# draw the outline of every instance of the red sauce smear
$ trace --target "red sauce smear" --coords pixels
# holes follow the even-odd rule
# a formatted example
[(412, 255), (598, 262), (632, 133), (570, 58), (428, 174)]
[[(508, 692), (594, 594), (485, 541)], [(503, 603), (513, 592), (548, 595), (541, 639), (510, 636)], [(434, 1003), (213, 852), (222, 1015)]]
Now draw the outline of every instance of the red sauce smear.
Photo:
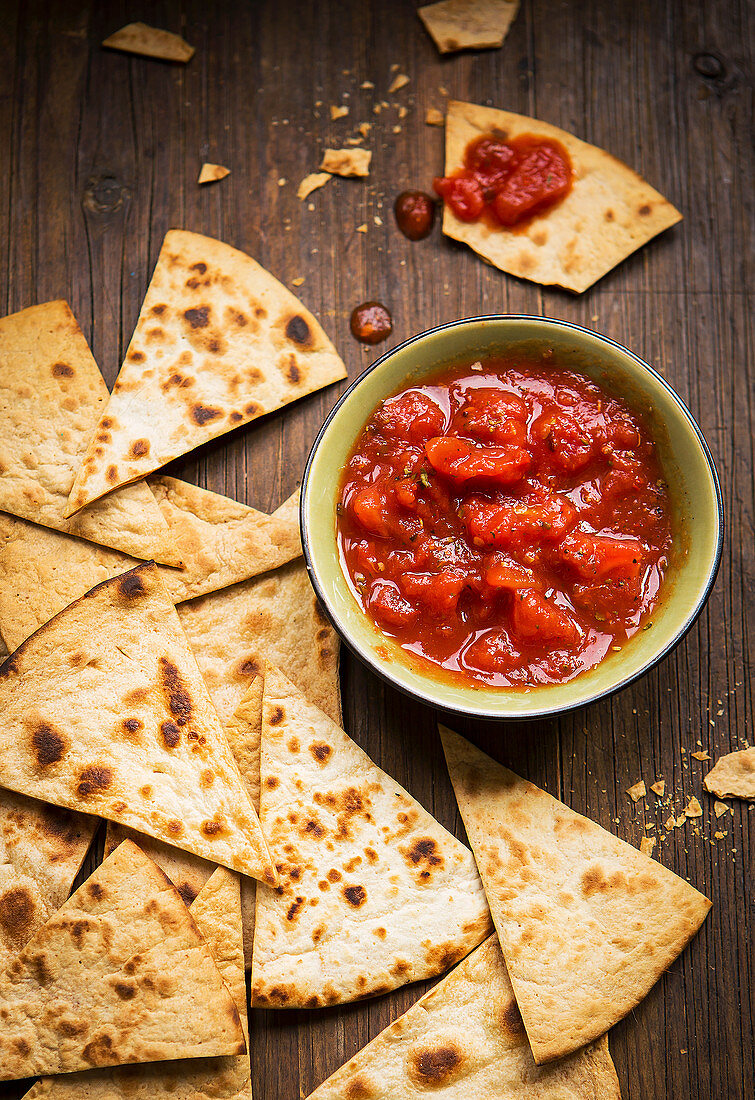
[(525, 133), (505, 141), (500, 135), (487, 134), (471, 142), (465, 152), (464, 167), (449, 176), (434, 179), (434, 189), (448, 204), (459, 219), (470, 222), (485, 219), (498, 226), (512, 227), (551, 208), (568, 194), (572, 185), (572, 166), (568, 150), (557, 140)]
[(635, 412), (579, 372), (558, 368), (549, 353), (541, 359), (501, 358), (451, 368), (430, 382), (408, 388), (385, 400), (373, 413), (356, 442), (344, 471), (337, 521), (340, 553), (355, 595), (372, 621), (407, 651), (452, 675), (504, 687), (563, 682), (594, 666), (639, 630), (656, 604), (672, 546), (671, 504), (653, 443)]

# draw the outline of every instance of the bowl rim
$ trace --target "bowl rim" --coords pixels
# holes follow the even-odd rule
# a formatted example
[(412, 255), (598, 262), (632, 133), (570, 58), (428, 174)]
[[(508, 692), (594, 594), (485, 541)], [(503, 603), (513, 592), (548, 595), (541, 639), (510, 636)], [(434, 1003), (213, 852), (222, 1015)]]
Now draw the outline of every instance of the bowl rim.
[[(338, 399), (321, 426), (310, 449), (302, 475), (299, 510), (300, 534), (307, 573), (323, 611), (345, 645), (358, 659), (381, 678), (401, 693), (448, 714), (485, 721), (512, 722), (530, 722), (558, 716), (609, 698), (626, 688), (657, 666), (686, 636), (701, 614), (716, 581), (722, 559), (725, 533), (725, 517), (720, 480), (713, 456), (700, 427), (688, 407), (668, 381), (653, 367), (628, 348), (607, 336), (570, 321), (538, 315), (518, 314), (487, 314), (461, 318), (435, 326), (414, 335), (388, 350), (359, 374)], [(333, 420), (361, 382), (393, 356), (428, 336), (459, 327), (498, 321), (532, 322), (580, 333), (626, 355), (666, 390), (698, 442), (712, 479), (716, 500), (717, 532), (716, 549), (700, 596), (679, 629), (660, 651), (637, 669), (613, 685), (576, 702), (546, 707), (534, 713), (522, 714), (503, 714), (470, 710), (458, 705), (449, 705), (428, 693), (408, 687), (378, 663), (353, 640), (330, 605), (317, 576), (306, 520), (306, 505), (312, 467), (318, 449)]]

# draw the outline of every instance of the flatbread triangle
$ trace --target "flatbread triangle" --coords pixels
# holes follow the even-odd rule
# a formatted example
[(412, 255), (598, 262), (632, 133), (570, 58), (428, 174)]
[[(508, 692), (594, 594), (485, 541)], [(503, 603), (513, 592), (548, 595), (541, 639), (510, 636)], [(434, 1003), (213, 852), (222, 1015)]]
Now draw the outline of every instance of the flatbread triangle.
[(0, 666), (0, 785), (51, 803), (114, 820), (247, 875), (277, 880), (267, 847), (218, 717), (155, 565), (150, 562), (102, 584), (72, 604), (36, 632)]
[(400, 1097), (431, 1095), (456, 1100), (573, 1100), (620, 1100), (619, 1084), (605, 1037), (569, 1057), (544, 1067), (535, 1066), (496, 936), (491, 936), (423, 997), (312, 1093), (308, 1100), (396, 1100)]
[(489, 225), (482, 221), (464, 222), (457, 218), (447, 203), (443, 210), (443, 234), (468, 245), (484, 259), (506, 273), (546, 285), (555, 285), (581, 293), (652, 238), (681, 220), (682, 216), (668, 201), (625, 164), (608, 153), (546, 122), (507, 111), (451, 100), (447, 109), (445, 171), (447, 176), (462, 167), (467, 144), (483, 134), (495, 132), (509, 138), (525, 134), (559, 140), (571, 157), (574, 176), (572, 189), (560, 203), (513, 231)]
[(281, 1008), (318, 1007), (383, 993), (408, 982), (435, 976), (463, 957), (490, 932), (490, 917), (471, 853), (358, 747), (339, 726), (306, 700), (282, 674), (268, 663), (265, 667), (261, 748), (260, 820), (278, 859), (279, 887), (258, 887), (252, 970), (252, 996), (254, 1005)]
[(42, 1074), (54, 1074), (128, 1063), (242, 1054), (247, 1048), (238, 1012), (209, 949), (175, 889), (160, 870), (128, 840), (107, 859), (23, 949), (0, 978), (0, 1012), (4, 1013), (0, 1036), (0, 1081)]
[(0, 509), (31, 521), (142, 558), (177, 566), (181, 559), (171, 540), (169, 529), (147, 484), (138, 484), (115, 491), (68, 519), (65, 515), (66, 502), (90, 438), (110, 394), (69, 304), (61, 300), (38, 305), (0, 319)]
[[(108, 822), (104, 852), (109, 855), (127, 837), (133, 840), (165, 873), (178, 890), (188, 906), (194, 901), (214, 871), (214, 865), (206, 860), (113, 822)], [(225, 729), (228, 742), (255, 810), (259, 812), (259, 761), (262, 712), (263, 676), (257, 676), (250, 685)], [(251, 969), (255, 911), (256, 883), (245, 875), (241, 882), (242, 916), (245, 967)]]
[(487, 895), (498, 936), (535, 1061), (539, 1064), (567, 1055), (603, 1034), (637, 1005), (695, 934), (710, 908), (710, 902), (694, 888), (644, 854), (502, 766), (460, 736), (441, 726), (440, 730), (452, 783)]
[(60, 809), (0, 788), (0, 972), (67, 898), (99, 825), (97, 818)]
[(110, 1069), (42, 1078), (26, 1095), (25, 1100), (80, 1100), (83, 1095), (89, 1100), (132, 1100), (137, 1095), (149, 1096), (151, 1100), (196, 1100), (211, 1097), (215, 1100), (251, 1100), (250, 1061), (242, 944), (239, 877), (223, 868), (217, 868), (190, 907), (190, 913), (207, 945), (236, 1006), (247, 1045), (246, 1053), (216, 1058), (195, 1058), (176, 1061), (114, 1067)]
[(519, 9), (519, 0), (440, 0), (436, 3), (418, 8), (418, 14), (440, 53), (444, 54), (466, 49), (496, 48), (501, 46)]
[(219, 241), (182, 230), (171, 230), (166, 236), (121, 370), (76, 476), (66, 510), (68, 516), (117, 487), (134, 481), (212, 439), (346, 376), (344, 364), (316, 319), (288, 289), (247, 255)]

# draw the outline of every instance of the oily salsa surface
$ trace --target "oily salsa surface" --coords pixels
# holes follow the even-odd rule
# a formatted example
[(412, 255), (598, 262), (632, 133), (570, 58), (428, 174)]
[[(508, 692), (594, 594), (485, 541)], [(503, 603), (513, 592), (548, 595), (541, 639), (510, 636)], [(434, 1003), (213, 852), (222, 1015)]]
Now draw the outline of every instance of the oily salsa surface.
[(372, 415), (356, 442), (344, 472), (337, 512), (339, 547), (353, 590), (369, 618), (410, 653), (462, 678), (504, 687), (563, 682), (592, 667), (644, 625), (658, 598), (672, 545), (671, 504), (653, 442), (632, 409), (581, 374), (561, 368), (551, 352), (537, 359), (499, 358), (454, 367), (421, 385), (411, 386), (384, 401)]

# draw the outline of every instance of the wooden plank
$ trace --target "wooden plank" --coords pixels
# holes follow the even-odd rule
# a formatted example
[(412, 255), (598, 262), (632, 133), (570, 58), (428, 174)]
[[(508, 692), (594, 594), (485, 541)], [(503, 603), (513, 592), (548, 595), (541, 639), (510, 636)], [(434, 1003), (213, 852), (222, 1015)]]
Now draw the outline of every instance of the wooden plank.
[[(654, 822), (660, 860), (714, 897), (714, 911), (698, 938), (610, 1039), (625, 1100), (750, 1100), (755, 1093), (755, 969), (752, 902), (753, 815), (745, 803), (717, 823), (701, 784), (707, 766), (690, 757), (699, 746), (716, 756), (752, 740), (753, 700), (748, 670), (753, 616), (753, 408), (752, 253), (744, 246), (752, 219), (749, 76), (753, 9), (742, 0), (723, 5), (587, 0), (578, 8), (551, 0), (525, 0), (503, 49), (439, 58), (410, 4), (338, 0), (309, 6), (278, 0), (208, 5), (200, 0), (164, 0), (135, 11), (114, 0), (71, 5), (62, 0), (5, 4), (0, 43), (0, 269), (0, 303), (8, 311), (57, 295), (70, 298), (109, 383), (115, 378), (165, 231), (175, 225), (214, 235), (249, 252), (296, 292), (323, 321), (354, 377), (386, 348), (436, 323), (484, 312), (525, 312), (567, 318), (616, 338), (661, 369), (698, 416), (718, 463), (727, 504), (727, 538), (721, 575), (705, 613), (675, 654), (618, 697), (552, 722), (508, 724), (453, 723), (489, 752), (635, 844)], [(508, 107), (561, 125), (629, 162), (683, 211), (686, 220), (629, 259), (582, 298), (507, 278), (438, 233), (418, 244), (407, 243), (393, 224), (392, 200), (405, 187), (427, 187), (443, 165), (443, 132), (423, 123), (427, 106), (442, 107), (449, 96)], [(308, 1092), (421, 995), (421, 984), (364, 1004), (319, 1012), (252, 1013), (255, 1099), (295, 1100)], [(346, 726), (365, 749), (458, 835), (464, 836), (429, 709), (399, 696), (345, 654), (342, 675)], [(202, 449), (172, 466), (175, 473), (259, 507), (274, 508), (296, 485), (312, 439), (345, 382)], [(137, 17), (184, 34), (198, 51), (188, 66), (171, 65), (101, 50), (104, 35)], [(329, 145), (343, 144), (366, 121), (374, 163), (369, 180), (334, 180), (302, 204), (295, 189)], [(393, 312), (394, 333), (387, 345), (365, 351), (349, 336), (349, 311), (366, 297), (383, 300)], [(639, 778), (666, 778), (668, 797), (632, 804), (624, 791)], [(702, 822), (667, 831), (662, 823), (695, 793), (704, 805)], [(204, 159), (228, 165), (231, 176), (200, 189), (195, 178)], [(387, 92), (396, 71), (407, 72), (411, 83), (395, 94)], [(701, 52), (721, 64), (715, 76), (700, 74)], [(330, 105), (348, 104), (349, 116), (331, 122)], [(0, 1097), (20, 1097), (22, 1089), (0, 1085)]]

